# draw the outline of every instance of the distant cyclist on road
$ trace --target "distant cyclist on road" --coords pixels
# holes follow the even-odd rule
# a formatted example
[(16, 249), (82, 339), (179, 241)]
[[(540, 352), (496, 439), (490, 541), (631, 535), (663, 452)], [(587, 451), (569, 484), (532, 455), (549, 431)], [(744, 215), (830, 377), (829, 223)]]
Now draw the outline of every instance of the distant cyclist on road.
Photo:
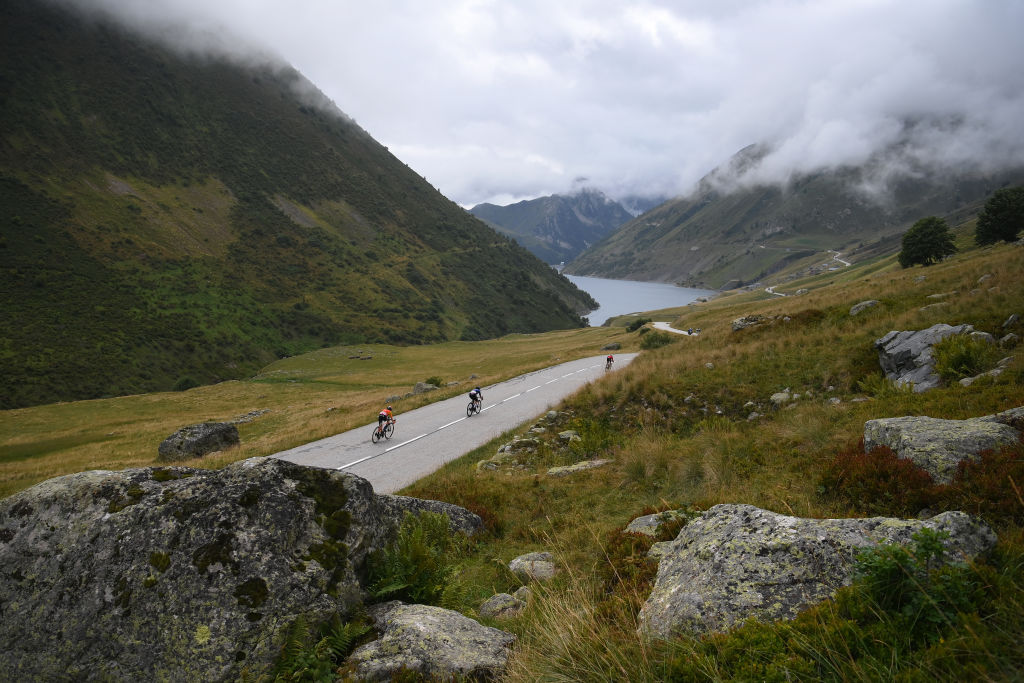
[(378, 415), (378, 430), (382, 430), (385, 425), (390, 422), (395, 422), (393, 415), (392, 405), (387, 405)]
[(483, 399), (481, 390), (479, 386), (477, 386), (469, 393), (469, 397), (473, 402), (479, 406), (482, 406)]
[(612, 354), (609, 354), (606, 359), (606, 364), (605, 368), (606, 370), (610, 370), (611, 369), (614, 362), (614, 358)]

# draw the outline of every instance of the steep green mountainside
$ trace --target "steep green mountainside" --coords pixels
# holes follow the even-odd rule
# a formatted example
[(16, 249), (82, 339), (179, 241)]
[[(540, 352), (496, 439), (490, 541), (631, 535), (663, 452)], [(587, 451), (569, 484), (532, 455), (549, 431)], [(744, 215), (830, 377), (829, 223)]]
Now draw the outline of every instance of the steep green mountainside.
[(956, 177), (923, 172), (887, 184), (885, 198), (874, 199), (860, 189), (872, 179), (872, 168), (850, 168), (794, 178), (786, 188), (764, 185), (729, 191), (727, 181), (754, 165), (763, 150), (752, 147), (739, 152), (728, 164), (705, 177), (692, 196), (672, 200), (638, 217), (584, 253), (566, 267), (565, 273), (627, 279), (669, 281), (689, 286), (722, 289), (754, 282), (804, 260), (818, 260), (830, 250), (871, 255), (900, 249), (898, 236), (917, 220), (930, 215), (962, 219), (978, 211), (990, 193), (1004, 185), (1024, 183), (1024, 168), (993, 175), (965, 173)]
[(569, 196), (555, 195), (519, 202), (505, 207), (487, 203), (477, 205), (470, 210), (472, 214), (485, 221), (497, 230), (513, 238), (539, 258), (553, 264), (572, 260), (587, 248), (630, 220), (632, 216), (623, 206), (596, 190), (585, 190)]
[(275, 358), (343, 342), (422, 343), (575, 327), (597, 303), (513, 241), (498, 234), (447, 199), (363, 131), (295, 71), (286, 67), (244, 67), (211, 57), (185, 57), (100, 20), (87, 19), (44, 1), (6, 0), (0, 8), (0, 315), (0, 408), (157, 390), (248, 375)]

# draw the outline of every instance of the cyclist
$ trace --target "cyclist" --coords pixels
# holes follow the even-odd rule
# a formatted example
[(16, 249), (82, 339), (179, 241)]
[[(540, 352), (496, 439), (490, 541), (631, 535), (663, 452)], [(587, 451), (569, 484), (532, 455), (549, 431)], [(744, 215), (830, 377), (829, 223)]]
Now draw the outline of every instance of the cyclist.
[(614, 362), (614, 358), (612, 354), (609, 354), (606, 359), (606, 370), (612, 369), (611, 368)]
[(481, 407), (483, 398), (481, 390), (479, 386), (477, 386), (469, 393), (469, 397), (473, 402)]
[(393, 411), (391, 405), (387, 405), (386, 408), (382, 409), (378, 415), (378, 432), (382, 431), (385, 425), (390, 422), (394, 422)]

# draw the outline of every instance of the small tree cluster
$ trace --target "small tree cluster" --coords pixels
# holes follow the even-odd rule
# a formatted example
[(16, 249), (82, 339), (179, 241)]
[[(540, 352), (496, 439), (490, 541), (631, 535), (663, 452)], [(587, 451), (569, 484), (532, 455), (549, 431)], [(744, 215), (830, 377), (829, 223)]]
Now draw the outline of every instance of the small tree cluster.
[(929, 265), (949, 256), (957, 251), (947, 224), (943, 219), (933, 216), (919, 219), (904, 235), (902, 241), (902, 248), (898, 258), (900, 264), (904, 269), (916, 264)]
[(980, 245), (991, 244), (1001, 240), (1014, 241), (1017, 235), (1024, 227), (1024, 187), (1003, 188), (995, 192), (987, 201), (978, 218), (975, 236), (976, 243)]

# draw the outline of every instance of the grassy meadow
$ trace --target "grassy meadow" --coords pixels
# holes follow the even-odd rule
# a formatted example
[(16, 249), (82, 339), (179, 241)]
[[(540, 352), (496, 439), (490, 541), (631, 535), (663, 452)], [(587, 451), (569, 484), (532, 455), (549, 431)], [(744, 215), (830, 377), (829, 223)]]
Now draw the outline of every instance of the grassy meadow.
[[(250, 379), (170, 393), (51, 405), (4, 412), (0, 434), (0, 493), (7, 495), (49, 476), (86, 469), (151, 465), (160, 441), (181, 425), (269, 410), (240, 428), (242, 447), (192, 464), (204, 467), (277, 451), (368, 422), (384, 399), (428, 378), (485, 384), (554, 363), (597, 353), (604, 344), (618, 340), (626, 351), (645, 349), (632, 364), (583, 388), (563, 403), (561, 429), (576, 429), (582, 438), (567, 452), (553, 444), (541, 447), (523, 470), (478, 471), (475, 463), (494, 454), (503, 438), (477, 449), (400, 493), (461, 504), (483, 517), (488, 533), (433, 557), (448, 565), (446, 603), (474, 617), (482, 601), (497, 592), (513, 592), (521, 583), (504, 567), (512, 558), (530, 551), (551, 551), (563, 570), (552, 582), (535, 590), (526, 610), (509, 620), (481, 620), (519, 636), (506, 681), (675, 680), (1015, 680), (1024, 666), (1024, 448), (996, 454), (966, 480), (938, 488), (895, 464), (858, 453), (865, 420), (891, 416), (974, 417), (1024, 405), (1024, 369), (1019, 346), (1004, 352), (1014, 358), (1001, 377), (914, 394), (883, 381), (872, 342), (892, 330), (922, 329), (937, 323), (969, 323), (996, 336), (1024, 333), (1024, 324), (1001, 327), (1012, 313), (1024, 314), (1024, 248), (1008, 245), (975, 249), (963, 233), (960, 253), (929, 268), (900, 269), (891, 256), (777, 286), (784, 298), (761, 291), (729, 291), (704, 304), (644, 315), (703, 330), (695, 337), (670, 335), (661, 347), (645, 342), (659, 333), (627, 330), (634, 317), (621, 317), (610, 327), (415, 347), (368, 346), (331, 348), (274, 363)], [(653, 583), (656, 567), (644, 557), (653, 540), (622, 532), (634, 517), (666, 509), (702, 510), (724, 503), (750, 503), (776, 512), (809, 517), (906, 516), (957, 508), (983, 517), (998, 532), (1000, 543), (991, 555), (910, 587), (931, 612), (885, 607), (859, 583), (791, 623), (748, 623), (726, 634), (649, 642), (637, 635), (637, 613)], [(592, 458), (612, 458), (612, 464), (563, 478), (546, 477), (548, 467)], [(454, 387), (397, 403), (398, 413), (464, 388)], [(753, 313), (769, 317), (767, 323), (734, 333), (730, 322)], [(787, 388), (801, 396), (789, 406), (775, 410), (768, 397)], [(881, 303), (852, 317), (851, 306), (869, 298)], [(857, 477), (836, 477), (855, 466)]]

